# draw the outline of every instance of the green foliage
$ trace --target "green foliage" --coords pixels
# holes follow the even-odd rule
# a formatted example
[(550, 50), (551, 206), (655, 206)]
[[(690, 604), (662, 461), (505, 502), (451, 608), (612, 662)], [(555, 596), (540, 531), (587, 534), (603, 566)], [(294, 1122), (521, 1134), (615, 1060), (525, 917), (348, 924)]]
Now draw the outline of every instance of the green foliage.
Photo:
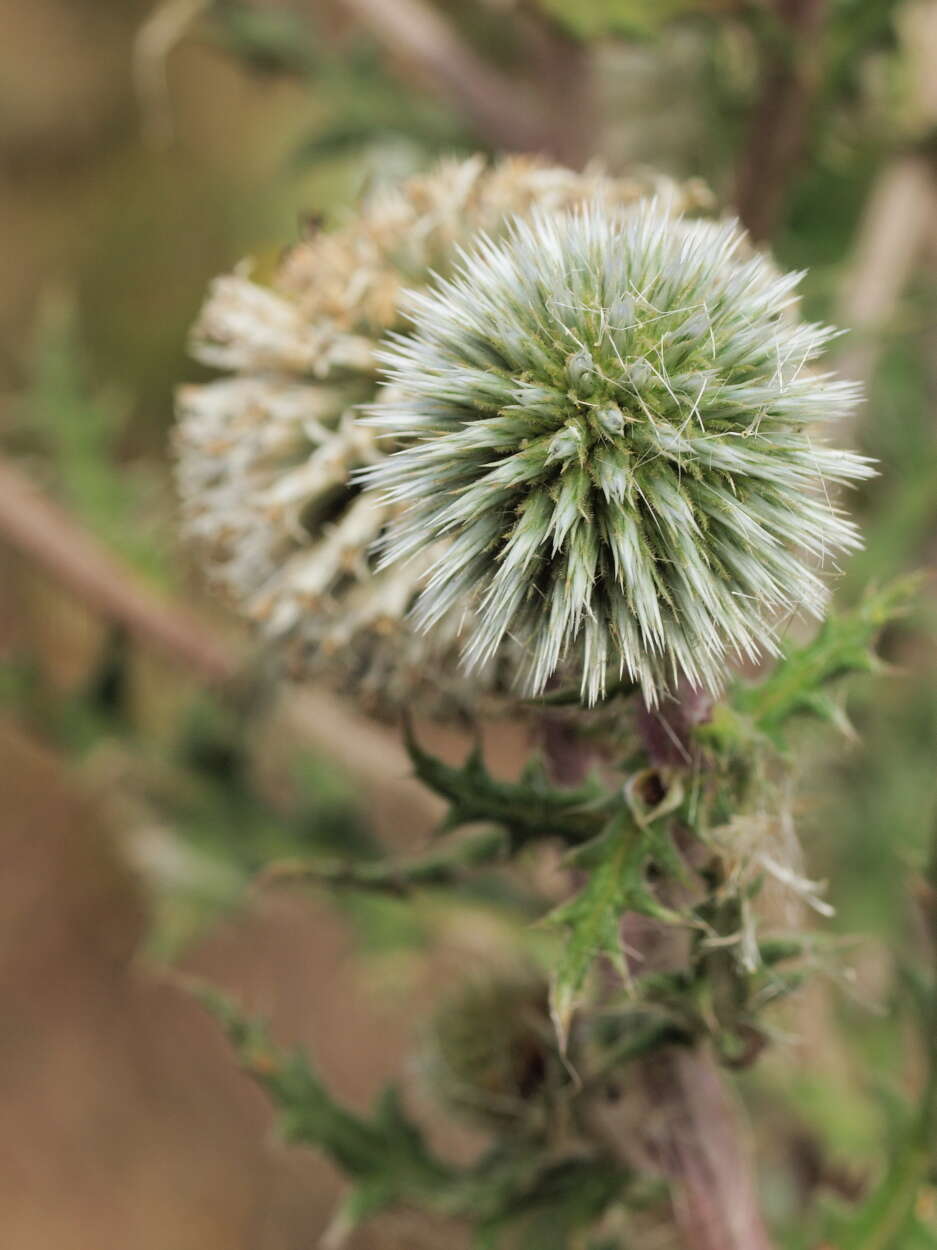
[(405, 1112), (396, 1089), (387, 1089), (371, 1116), (358, 1116), (336, 1101), (314, 1071), (304, 1051), (276, 1047), (264, 1023), (248, 1016), (230, 999), (209, 987), (195, 985), (192, 990), (223, 1027), (245, 1071), (266, 1091), (278, 1113), (279, 1130), (287, 1141), (318, 1148), (338, 1165), (354, 1185), (334, 1227), (345, 1232), (389, 1206), (416, 1205), (445, 1215), (472, 1219), (478, 1250), (494, 1250), (506, 1243), (521, 1250), (564, 1250), (573, 1234), (592, 1223), (620, 1195), (630, 1180), (629, 1173), (600, 1154), (590, 1157), (577, 1150), (564, 1154), (529, 1141), (493, 1148), (473, 1168), (457, 1169), (433, 1155), (420, 1128)]
[(435, 1207), (440, 1193), (451, 1185), (454, 1173), (431, 1155), (420, 1130), (406, 1115), (394, 1090), (387, 1090), (371, 1118), (358, 1116), (336, 1102), (312, 1069), (305, 1054), (300, 1050), (284, 1051), (274, 1045), (264, 1024), (243, 1014), (233, 1002), (212, 989), (198, 987), (199, 1000), (216, 1016), (234, 1047), (243, 1068), (265, 1089), (277, 1109), (280, 1130), (287, 1141), (315, 1146), (329, 1156), (353, 1182), (354, 1188), (344, 1207), (344, 1218), (350, 1227), (385, 1207), (414, 1200)]
[(336, 58), (332, 44), (318, 28), (310, 11), (298, 14), (282, 8), (262, 8), (236, 0), (216, 0), (211, 11), (211, 29), (222, 46), (255, 72), (293, 76), (311, 86), (320, 117), (293, 151), (293, 164), (301, 170), (335, 157), (359, 155), (379, 146), (409, 142), (421, 156), (476, 147), (458, 117), (422, 93), (401, 90), (399, 80), (388, 70), (385, 59), (367, 39), (351, 38), (342, 58)]
[[(902, 1130), (891, 1152), (885, 1173), (855, 1214), (838, 1220), (833, 1235), (839, 1250), (905, 1250), (912, 1245), (926, 1245), (937, 1240), (937, 1222), (931, 1216), (925, 1225), (919, 1205), (922, 1189), (933, 1176), (935, 1144), (937, 1140), (937, 980), (932, 969), (927, 972), (915, 965), (905, 970), (903, 988), (912, 1008), (913, 1022), (919, 1030), (926, 1067), (924, 1084), (916, 1103), (906, 1108)], [(934, 893), (933, 864), (928, 870), (928, 892), (923, 907), (923, 917), (932, 942), (937, 935), (937, 897)], [(931, 946), (931, 962), (937, 961), (937, 946)]]
[(491, 1250), (504, 1244), (523, 1250), (568, 1250), (581, 1230), (590, 1228), (609, 1206), (622, 1196), (628, 1177), (610, 1160), (591, 1160), (574, 1157), (555, 1161), (537, 1160), (532, 1164), (519, 1149), (512, 1152), (495, 1152), (486, 1162), (478, 1179), (483, 1183), (489, 1178), (498, 1197), (491, 1212), (479, 1220), (475, 1238), (476, 1250)]
[(762, 735), (776, 745), (783, 745), (785, 729), (796, 719), (806, 717), (826, 722), (843, 731), (850, 732), (843, 708), (830, 691), (847, 676), (879, 672), (883, 667), (873, 648), (880, 631), (907, 611), (921, 587), (919, 577), (904, 577), (880, 589), (868, 589), (854, 608), (828, 616), (813, 639), (803, 646), (787, 648), (777, 664), (759, 681), (754, 683), (738, 682), (729, 693), (725, 703), (716, 707), (711, 721), (696, 731), (703, 742), (731, 750), (743, 744), (753, 735)]
[(551, 786), (541, 760), (534, 756), (518, 783), (497, 780), (488, 772), (479, 743), (461, 767), (449, 765), (424, 750), (417, 741), (411, 725), (406, 726), (406, 744), (417, 777), (434, 792), (448, 801), (450, 807), (440, 829), (445, 832), (475, 822), (495, 823), (507, 831), (511, 851), (515, 852), (532, 840), (556, 837), (570, 844), (579, 844), (595, 836), (605, 823), (612, 801), (596, 778), (573, 788)]
[(121, 442), (130, 409), (123, 395), (111, 388), (93, 386), (88, 377), (82, 346), (78, 308), (72, 297), (60, 292), (50, 292), (42, 305), (36, 328), (28, 383), (14, 409), (14, 434), (18, 442), (44, 456), (53, 469), (62, 498), (80, 520), (133, 561), (136, 567), (162, 580), (167, 571), (163, 548), (146, 532), (140, 498), (153, 493), (155, 484), (143, 466), (121, 463)]
[[(573, 1013), (580, 1000), (590, 970), (599, 957), (609, 958), (626, 981), (630, 978), (622, 946), (621, 923), (626, 912), (636, 912), (669, 923), (681, 923), (681, 916), (658, 901), (647, 882), (647, 869), (655, 862), (672, 864), (674, 856), (668, 833), (652, 821), (639, 825), (627, 809), (613, 816), (609, 829), (588, 849), (588, 877), (581, 891), (550, 914), (548, 922), (567, 930), (567, 940), (554, 972), (551, 988), (551, 1010), (564, 1049), (567, 1044)], [(582, 853), (576, 861), (583, 863)]]
[(830, 686), (850, 674), (879, 672), (882, 664), (872, 649), (878, 634), (908, 608), (920, 586), (918, 578), (904, 578), (880, 589), (870, 588), (853, 610), (829, 615), (814, 639), (804, 647), (789, 650), (768, 676), (758, 684), (740, 688), (736, 697), (736, 706), (753, 720), (759, 730), (773, 736), (792, 718), (805, 714), (838, 724), (840, 714), (827, 693)]
[[(618, 792), (605, 789), (596, 777), (575, 790), (552, 787), (538, 761), (518, 783), (492, 779), (477, 747), (462, 767), (449, 766), (424, 750), (408, 729), (408, 746), (417, 776), (451, 804), (443, 827), (447, 830), (478, 821), (494, 822), (507, 832), (506, 850), (512, 854), (536, 839), (556, 836), (573, 848), (570, 865), (587, 876), (575, 896), (549, 914), (549, 922), (567, 935), (551, 980), (551, 1010), (562, 1045), (567, 1045), (573, 1014), (582, 1002), (590, 973), (597, 961), (610, 960), (626, 983), (631, 980), (622, 949), (621, 921), (626, 912), (642, 914), (664, 924), (685, 925), (697, 933), (688, 979), (639, 984), (637, 997), (664, 1007), (685, 1030), (711, 1032), (727, 1062), (742, 1062), (760, 1046), (756, 1002), (765, 1006), (799, 987), (805, 974), (799, 969), (781, 972), (778, 963), (807, 953), (794, 938), (765, 947), (755, 971), (743, 968), (738, 951), (745, 901), (717, 874), (680, 909), (663, 901), (648, 879), (651, 868), (664, 881), (687, 881), (690, 874), (673, 844), (673, 829), (703, 829), (711, 818), (725, 820), (751, 799), (751, 765), (765, 741), (781, 746), (785, 730), (798, 717), (820, 718), (842, 729), (845, 717), (829, 690), (849, 675), (872, 672), (881, 666), (872, 648), (879, 631), (907, 607), (917, 588), (916, 579), (903, 579), (881, 590), (868, 592), (853, 610), (829, 618), (809, 643), (789, 650), (758, 683), (739, 683), (695, 734), (702, 745), (722, 757), (746, 761), (740, 773), (729, 772), (707, 800), (685, 788), (678, 769), (669, 776), (653, 768), (637, 771)], [(414, 876), (435, 880), (454, 867), (450, 859), (418, 862)], [(479, 843), (482, 859), (498, 844), (484, 839)], [(397, 867), (385, 884), (408, 879)], [(714, 936), (719, 939), (711, 950), (706, 939)]]
[(486, 830), (446, 847), (406, 859), (381, 859), (375, 862), (355, 862), (346, 855), (339, 859), (318, 858), (311, 861), (304, 860), (275, 862), (267, 875), (268, 879), (304, 879), (311, 880), (338, 890), (351, 890), (402, 897), (419, 888), (456, 887), (468, 871), (504, 857), (505, 841), (503, 830)]
[(718, 0), (537, 0), (541, 7), (553, 18), (566, 27), (577, 37), (584, 40), (597, 39), (611, 34), (643, 38), (658, 33), (665, 24), (676, 18), (699, 14), (717, 14), (723, 7)]
[(257, 72), (291, 74), (303, 77), (312, 75), (322, 66), (324, 59), (309, 21), (284, 7), (259, 7), (237, 0), (215, 0), (209, 12), (213, 32), (222, 46)]

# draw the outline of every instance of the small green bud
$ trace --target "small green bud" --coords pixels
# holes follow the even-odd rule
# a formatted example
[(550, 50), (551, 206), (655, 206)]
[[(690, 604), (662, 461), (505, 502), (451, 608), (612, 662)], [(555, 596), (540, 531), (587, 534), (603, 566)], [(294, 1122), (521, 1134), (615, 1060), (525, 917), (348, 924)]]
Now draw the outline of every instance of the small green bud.
[(631, 296), (626, 295), (612, 302), (609, 308), (607, 317), (609, 328), (613, 331), (618, 331), (630, 329), (635, 321), (635, 302)]
[(450, 995), (436, 1015), (426, 1053), (428, 1073), (437, 1092), (456, 1113), (487, 1127), (503, 1128), (510, 1124), (535, 1121), (544, 1116), (556, 1091), (569, 1081), (569, 1065), (562, 1062), (549, 1010), (548, 986), (535, 972), (500, 972), (466, 984)]
[(576, 424), (567, 424), (550, 440), (549, 447), (548, 462), (565, 461), (578, 457), (583, 447), (583, 434)]
[(624, 432), (625, 422), (625, 417), (620, 407), (613, 402), (602, 406), (595, 410), (594, 415), (595, 419), (603, 433), (609, 436), (619, 436)]
[(567, 371), (571, 386), (574, 391), (587, 398), (594, 393), (597, 380), (595, 363), (591, 355), (586, 350), (580, 350), (571, 356), (567, 362)]

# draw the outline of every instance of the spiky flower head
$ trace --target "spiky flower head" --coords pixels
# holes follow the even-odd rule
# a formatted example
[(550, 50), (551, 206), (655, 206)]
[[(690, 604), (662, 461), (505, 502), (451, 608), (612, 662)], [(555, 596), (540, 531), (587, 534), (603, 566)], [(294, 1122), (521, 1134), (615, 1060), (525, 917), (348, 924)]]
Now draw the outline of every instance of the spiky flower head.
[(509, 159), (492, 166), (477, 158), (444, 162), (433, 171), (372, 195), (346, 225), (333, 231), (315, 231), (290, 251), (269, 284), (254, 281), (242, 270), (216, 280), (193, 334), (195, 357), (225, 375), (205, 385), (183, 387), (178, 398), (177, 474), (187, 532), (201, 544), (216, 584), (271, 637), (288, 646), (298, 668), (391, 708), (445, 671), (455, 671), (457, 620), (424, 638), (405, 621), (429, 556), (392, 570), (378, 571), (372, 549), (388, 518), (388, 507), (352, 482), (353, 470), (382, 456), (372, 433), (354, 419), (357, 406), (374, 398), (379, 383), (378, 348), (386, 333), (405, 324), (399, 305), (402, 289), (427, 282), (431, 270), (450, 272), (457, 248), (482, 228), (497, 237), (513, 218), (538, 208), (556, 212), (594, 199), (613, 209), (664, 186), (676, 209), (699, 207), (706, 192), (694, 183), (679, 188), (655, 176), (611, 178), (594, 169), (580, 174), (527, 159)]
[(444, 544), (417, 603), (416, 620), (428, 630), (470, 605), (476, 619), (464, 652), (469, 666), (487, 663), (510, 638), (524, 656), (518, 679), (537, 693), (565, 663), (576, 668), (587, 701), (598, 699), (611, 673), (637, 681), (651, 702), (682, 680), (717, 691), (725, 679), (727, 660), (769, 650), (778, 616), (802, 609), (819, 616), (827, 599), (817, 562), (857, 545), (856, 529), (830, 498), (837, 486), (871, 473), (865, 459), (824, 445), (813, 428), (852, 411), (857, 388), (810, 368), (834, 332), (829, 327), (798, 322), (794, 309), (798, 274), (780, 274), (768, 259), (750, 252), (737, 225), (676, 219), (653, 200), (622, 214), (596, 204), (579, 213), (536, 215), (500, 241), (485, 239), (463, 258), (455, 276), (409, 298), (413, 329), (380, 355), (391, 381), (370, 422), (403, 446), (365, 474), (398, 512), (387, 541), (390, 566), (431, 545)]

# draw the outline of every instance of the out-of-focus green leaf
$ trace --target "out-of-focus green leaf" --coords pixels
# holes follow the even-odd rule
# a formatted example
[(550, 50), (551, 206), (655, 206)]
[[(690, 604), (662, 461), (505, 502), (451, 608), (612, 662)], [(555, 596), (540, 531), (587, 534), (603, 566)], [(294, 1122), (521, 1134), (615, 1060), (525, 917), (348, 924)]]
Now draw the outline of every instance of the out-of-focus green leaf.
[(312, 77), (321, 66), (322, 58), (318, 50), (316, 37), (309, 21), (283, 7), (253, 5), (237, 0), (216, 0), (209, 12), (214, 35), (227, 49), (258, 72), (294, 74), (303, 77)]
[(478, 1248), (508, 1246), (525, 1250), (565, 1250), (576, 1231), (590, 1226), (629, 1184), (632, 1174), (618, 1163), (599, 1153), (563, 1152), (545, 1142), (524, 1141), (497, 1146), (472, 1167), (460, 1171), (433, 1156), (418, 1125), (407, 1114), (395, 1089), (386, 1090), (371, 1117), (357, 1115), (336, 1101), (321, 1082), (302, 1050), (285, 1050), (272, 1043), (266, 1024), (245, 1014), (230, 998), (201, 983), (192, 987), (197, 997), (221, 1024), (244, 1070), (267, 1092), (278, 1111), (280, 1130), (288, 1141), (316, 1147), (335, 1162), (354, 1185), (332, 1228), (345, 1231), (392, 1205), (417, 1205), (443, 1214), (469, 1219), (475, 1227)]
[(37, 322), (28, 384), (15, 405), (13, 439), (42, 454), (55, 472), (57, 490), (79, 520), (133, 561), (136, 567), (160, 579), (167, 574), (161, 545), (146, 536), (139, 496), (151, 483), (143, 479), (144, 467), (119, 463), (119, 442), (129, 415), (129, 403), (113, 388), (95, 387), (88, 378), (83, 357), (79, 311), (75, 299), (68, 292), (50, 291), (41, 304)]
[(654, 34), (670, 20), (692, 14), (714, 14), (728, 7), (717, 0), (537, 0), (543, 9), (580, 39), (594, 39), (610, 33), (638, 37)]
[(417, 1197), (430, 1198), (453, 1179), (453, 1173), (430, 1154), (420, 1129), (407, 1117), (393, 1088), (385, 1092), (371, 1118), (358, 1116), (337, 1102), (319, 1079), (302, 1050), (285, 1051), (274, 1044), (264, 1023), (246, 1015), (232, 1000), (209, 987), (196, 987), (197, 997), (218, 1020), (235, 1049), (241, 1066), (268, 1093), (279, 1113), (279, 1129), (287, 1141), (317, 1147), (330, 1157), (356, 1185), (354, 1197), (343, 1209), (348, 1223), (355, 1223), (385, 1207)]

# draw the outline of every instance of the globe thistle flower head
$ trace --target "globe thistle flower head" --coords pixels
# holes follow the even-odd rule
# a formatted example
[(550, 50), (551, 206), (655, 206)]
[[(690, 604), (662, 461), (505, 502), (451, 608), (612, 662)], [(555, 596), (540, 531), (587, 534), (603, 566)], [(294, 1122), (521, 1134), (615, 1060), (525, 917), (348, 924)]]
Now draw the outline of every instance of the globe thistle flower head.
[(656, 188), (664, 188), (677, 209), (705, 207), (707, 193), (695, 183), (678, 186), (653, 174), (613, 178), (596, 169), (576, 172), (521, 157), (490, 164), (478, 157), (442, 163), (431, 171), (371, 194), (339, 229), (314, 231), (291, 249), (268, 284), (254, 279), (245, 267), (214, 281), (193, 333), (193, 354), (222, 377), (180, 389), (176, 432), (177, 470), (185, 530), (197, 541), (215, 585), (289, 657), (293, 670), (352, 692), (372, 710), (391, 712), (418, 696), (427, 711), (450, 710), (476, 700), (478, 690), (504, 686), (496, 664), (475, 673), (470, 687), (457, 668), (459, 617), (422, 636), (406, 618), (430, 554), (389, 571), (378, 569), (373, 546), (388, 521), (388, 507), (352, 481), (354, 470), (383, 456), (372, 432), (356, 419), (357, 407), (373, 400), (381, 383), (375, 353), (389, 332), (406, 326), (399, 304), (402, 290), (428, 281), (432, 270), (450, 273), (458, 244), (468, 243), (481, 228), (496, 238), (514, 218), (541, 208), (556, 211), (594, 200), (613, 206), (632, 204)]
[(363, 472), (398, 512), (387, 537), (385, 559), (391, 565), (444, 542), (417, 602), (416, 619), (425, 630), (470, 607), (475, 621), (463, 655), (469, 667), (486, 663), (510, 640), (525, 657), (517, 679), (529, 692), (540, 692), (560, 667), (577, 666), (586, 702), (598, 700), (610, 673), (637, 681), (651, 703), (683, 680), (717, 692), (730, 658), (753, 658), (772, 645), (772, 623), (783, 613), (823, 613), (827, 593), (816, 564), (859, 543), (855, 528), (830, 499), (835, 487), (871, 473), (864, 458), (823, 445), (811, 427), (850, 413), (858, 398), (855, 387), (810, 368), (835, 331), (796, 320), (794, 291), (800, 274), (779, 274), (767, 258), (749, 253), (737, 225), (679, 219), (653, 200), (622, 214), (594, 205), (578, 213), (536, 215), (499, 242), (486, 238), (462, 258), (457, 274), (410, 298), (413, 328), (379, 355), (391, 382), (369, 417), (369, 424), (394, 438), (401, 449)]

